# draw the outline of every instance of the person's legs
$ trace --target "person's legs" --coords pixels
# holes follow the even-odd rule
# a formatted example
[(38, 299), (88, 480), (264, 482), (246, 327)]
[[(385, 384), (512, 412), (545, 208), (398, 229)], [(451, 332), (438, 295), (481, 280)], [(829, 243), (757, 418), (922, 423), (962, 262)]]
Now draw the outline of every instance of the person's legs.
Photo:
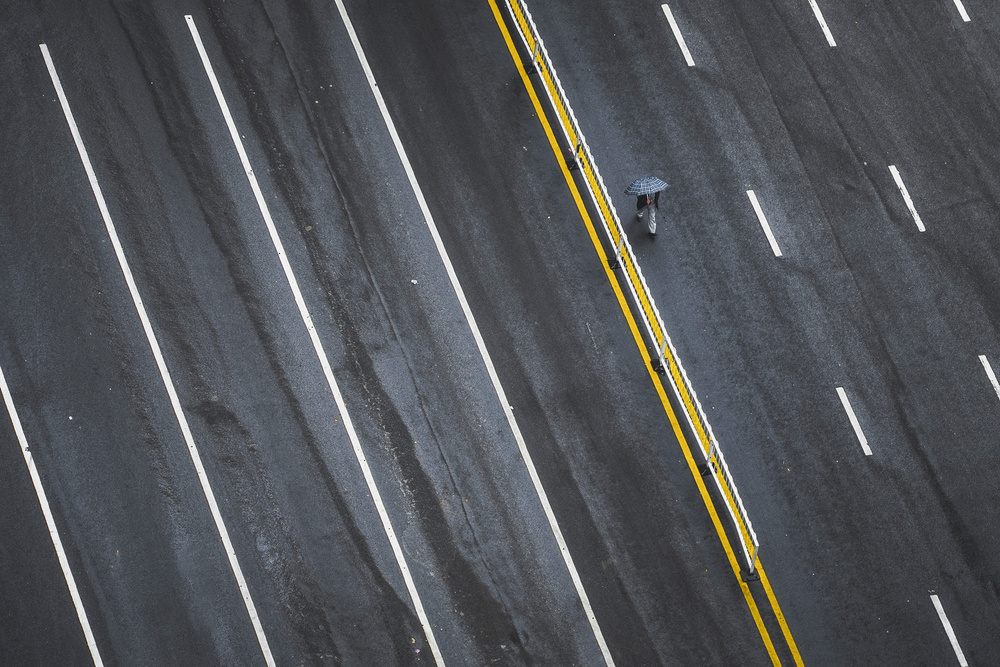
[(656, 234), (656, 221), (655, 216), (656, 210), (654, 205), (649, 205), (645, 208), (648, 212), (647, 224), (649, 232), (652, 236)]

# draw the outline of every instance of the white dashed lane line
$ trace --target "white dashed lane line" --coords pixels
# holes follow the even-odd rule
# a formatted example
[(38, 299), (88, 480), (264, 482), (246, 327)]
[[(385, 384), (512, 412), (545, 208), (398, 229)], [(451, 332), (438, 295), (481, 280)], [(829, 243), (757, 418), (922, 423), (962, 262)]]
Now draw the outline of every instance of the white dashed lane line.
[(868, 456), (872, 456), (872, 451), (869, 446), (868, 442), (852, 406), (843, 387), (837, 387), (836, 390), (853, 428), (864, 452)]
[(830, 47), (837, 47), (836, 43), (824, 17), (816, 1), (817, 0), (809, 0), (809, 3), (818, 22)]
[(667, 4), (662, 4), (661, 7), (667, 19), (676, 40), (684, 56), (686, 62), (689, 67), (694, 67), (695, 63), (687, 46), (684, 38), (670, 8)]
[(890, 165), (889, 168), (895, 182), (900, 191), (906, 205), (914, 220), (919, 231), (924, 233), (925, 227), (904, 184), (898, 170), (895, 165)]
[(958, 10), (963, 22), (970, 22), (970, 18), (966, 10), (962, 0), (954, 0), (955, 5)]
[(775, 257), (781, 257), (782, 253), (774, 236), (756, 195), (753, 190), (747, 190), (746, 193), (750, 201)]
[(958, 662), (961, 667), (968, 667), (968, 663), (958, 641), (957, 637), (940, 601), (939, 596), (931, 593), (930, 597), (954, 651), (956, 655)]
[(979, 358), (990, 381), (999, 399), (1000, 397), (1000, 383), (998, 380), (990, 363), (985, 355), (980, 355)]

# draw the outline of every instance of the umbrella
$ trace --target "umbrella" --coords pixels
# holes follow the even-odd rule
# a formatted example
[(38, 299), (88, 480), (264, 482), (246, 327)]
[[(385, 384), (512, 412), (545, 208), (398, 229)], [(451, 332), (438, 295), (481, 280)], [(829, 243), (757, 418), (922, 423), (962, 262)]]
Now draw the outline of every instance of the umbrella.
[(661, 191), (669, 187), (667, 183), (654, 176), (648, 176), (635, 180), (624, 192), (630, 195), (646, 195)]

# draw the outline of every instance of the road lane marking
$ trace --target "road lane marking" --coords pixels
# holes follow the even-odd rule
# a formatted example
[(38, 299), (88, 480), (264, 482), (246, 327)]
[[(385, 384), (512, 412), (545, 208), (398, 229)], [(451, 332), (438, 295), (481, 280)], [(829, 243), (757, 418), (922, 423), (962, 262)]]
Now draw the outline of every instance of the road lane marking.
[(353, 449), (390, 544), (415, 610), (436, 663), (444, 667), (445, 663), (403, 552), (355, 429), (330, 363), (302, 294), (241, 139), (197, 28), (191, 15), (184, 15), (238, 154), (299, 311), (342, 419)]
[(898, 170), (894, 165), (890, 165), (889, 169), (904, 199), (904, 201), (914, 220), (919, 231), (924, 233), (925, 227), (902, 180)]
[(968, 663), (960, 646), (956, 635), (939, 599), (938, 595), (932, 594), (930, 597), (952, 646), (961, 667), (968, 667)]
[(825, 19), (816, 1), (817, 0), (808, 0), (816, 18), (820, 25), (830, 47), (835, 47), (837, 46)]
[(471, 331), (527, 470), (551, 530), (604, 659), (609, 667), (615, 665), (565, 540), (533, 462), (504, 390), (500, 382), (490, 355), (428, 206), (379, 88), (346, 9), (342, 0), (336, 0), (339, 11), (384, 121), (441, 259)]
[[(653, 369), (650, 354), (615, 273), (610, 267), (608, 258), (575, 182), (562, 156), (561, 149), (503, 19), (494, 0), (489, 0), (497, 24), (506, 42), (513, 61), (532, 102), (534, 109), (589, 235), (591, 241), (628, 324), (640, 355), (660, 400), (716, 532), (736, 580), (773, 665), (780, 667), (781, 663), (752, 593), (740, 574), (742, 570), (702, 476), (660, 377)], [(758, 557), (756, 570), (760, 573), (761, 583), (796, 665), (801, 667), (803, 662), (789, 627), (765, 572), (761, 561)]]
[(999, 398), (1000, 398), (1000, 383), (998, 380), (990, 363), (985, 355), (979, 355), (979, 358), (992, 385)]
[(966, 11), (965, 7), (962, 0), (953, 0), (959, 12), (961, 17), (964, 22), (969, 22), (970, 18)]
[(94, 663), (96, 667), (103, 667), (103, 662), (85, 609), (49, 504), (20, 420), (16, 410), (12, 395), (2, 369), (0, 367), (0, 389), (12, 423), (40, 506), (65, 580)]
[(686, 62), (689, 67), (694, 67), (695, 63), (686, 44), (683, 36), (670, 8), (667, 4), (662, 4), (661, 7), (667, 19), (676, 40), (684, 56)]
[(767, 221), (765, 215), (753, 190), (747, 190), (746, 193), (750, 200), (762, 228), (767, 238), (773, 252), (776, 257), (781, 257), (782, 253)]
[(95, 172), (46, 45), (39, 44), (58, 97), (92, 189), (133, 301), (168, 395), (174, 413), (191, 457), (218, 532), (224, 547), (263, 655), (268, 665), (273, 666), (275, 662), (239, 562), (210, 484), (198, 450), (162, 353), (123, 250)]
[(837, 387), (836, 389), (841, 401), (863, 450), (866, 455), (871, 456), (872, 452), (868, 444), (867, 440), (851, 404), (843, 387)]

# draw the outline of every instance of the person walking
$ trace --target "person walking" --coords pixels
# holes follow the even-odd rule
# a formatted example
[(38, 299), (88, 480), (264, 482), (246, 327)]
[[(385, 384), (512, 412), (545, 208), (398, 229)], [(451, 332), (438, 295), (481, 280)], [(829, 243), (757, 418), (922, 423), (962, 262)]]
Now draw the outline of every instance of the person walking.
[(638, 195), (636, 204), (637, 212), (636, 216), (638, 221), (642, 221), (643, 217), (646, 216), (646, 224), (650, 236), (655, 238), (656, 234), (656, 212), (658, 209), (658, 203), (660, 192), (658, 191), (653, 194)]
[(651, 238), (656, 239), (656, 213), (658, 209), (659, 196), (661, 191), (669, 187), (667, 183), (654, 176), (649, 176), (634, 180), (625, 191), (626, 194), (637, 196), (636, 207), (636, 219), (641, 222), (645, 218), (647, 229)]

